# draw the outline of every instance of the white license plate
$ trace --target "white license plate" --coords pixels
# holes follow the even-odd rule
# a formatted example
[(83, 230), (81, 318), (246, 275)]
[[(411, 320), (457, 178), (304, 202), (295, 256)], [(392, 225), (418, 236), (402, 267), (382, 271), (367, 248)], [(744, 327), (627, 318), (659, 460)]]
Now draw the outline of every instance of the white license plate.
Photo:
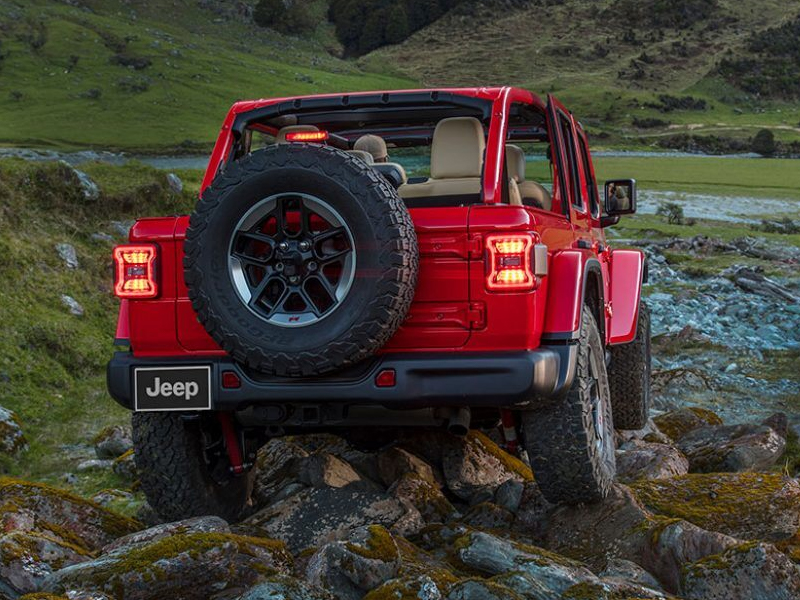
[(139, 367), (134, 369), (134, 407), (136, 411), (191, 411), (211, 409), (211, 366), (188, 366), (186, 367)]

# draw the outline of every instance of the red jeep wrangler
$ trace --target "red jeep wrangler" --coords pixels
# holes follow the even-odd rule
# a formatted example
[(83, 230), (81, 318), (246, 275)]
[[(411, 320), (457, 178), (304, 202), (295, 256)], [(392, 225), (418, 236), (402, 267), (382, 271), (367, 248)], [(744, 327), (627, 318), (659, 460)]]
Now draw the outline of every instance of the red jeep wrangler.
[[(228, 113), (210, 160), (193, 215), (140, 219), (131, 230), (130, 243), (115, 248), (115, 292), (122, 300), (116, 341), (131, 351), (116, 353), (107, 368), (110, 394), (133, 413), (135, 452), (143, 489), (155, 510), (166, 520), (209, 513), (236, 519), (248, 503), (256, 450), (271, 437), (301, 432), (390, 427), (441, 427), (462, 435), (471, 427), (501, 427), (511, 450), (520, 438), (544, 496), (552, 502), (593, 502), (606, 494), (615, 473), (614, 428), (642, 428), (648, 414), (650, 369), (649, 315), (639, 299), (646, 268), (642, 251), (610, 249), (602, 229), (635, 210), (635, 181), (607, 181), (601, 206), (586, 136), (579, 122), (552, 96), (546, 104), (526, 90), (506, 87), (356, 93), (237, 102)], [(526, 155), (552, 174), (550, 190), (526, 177)], [(409, 177), (402, 164), (419, 164), (421, 157), (429, 159), (429, 177)]]

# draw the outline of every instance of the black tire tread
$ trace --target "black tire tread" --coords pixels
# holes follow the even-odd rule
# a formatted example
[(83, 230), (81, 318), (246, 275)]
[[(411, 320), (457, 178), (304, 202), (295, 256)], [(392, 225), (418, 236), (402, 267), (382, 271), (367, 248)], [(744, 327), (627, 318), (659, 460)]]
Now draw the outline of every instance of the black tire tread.
[[(394, 188), (378, 173), (357, 158), (327, 146), (312, 146), (305, 144), (279, 144), (257, 151), (228, 166), (205, 191), (190, 219), (184, 246), (184, 272), (190, 300), (200, 322), (219, 346), (236, 360), (264, 373), (280, 376), (308, 376), (322, 374), (352, 365), (374, 354), (391, 338), (406, 318), (415, 293), (419, 263), (417, 239), (410, 214)], [(204, 242), (203, 233), (212, 214), (231, 189), (244, 180), (261, 172), (271, 166), (281, 166), (291, 163), (318, 172), (339, 182), (346, 182), (351, 192), (358, 194), (373, 223), (377, 223), (378, 243), (384, 264), (392, 264), (393, 268), (385, 271), (375, 285), (375, 293), (359, 321), (347, 332), (316, 350), (297, 352), (266, 351), (258, 346), (246, 344), (213, 309), (203, 289), (203, 273), (196, 263)]]
[[(591, 311), (586, 308), (582, 311), (581, 332), (575, 379), (566, 397), (561, 401), (550, 403), (522, 413), (522, 422), (525, 446), (537, 484), (547, 500), (556, 504), (575, 504), (599, 501), (606, 496), (615, 475), (602, 472), (594, 448), (589, 442), (586, 420), (584, 400), (581, 393), (589, 374), (589, 351), (601, 352), (600, 364), (604, 365), (602, 358), (603, 346), (599, 331)], [(600, 384), (608, 395), (607, 383), (601, 376)]]
[(636, 336), (632, 342), (611, 348), (611, 360), (608, 372), (615, 426), (620, 429), (637, 430), (645, 427), (649, 416), (650, 402), (650, 309), (643, 301), (640, 305)]
[(150, 505), (163, 520), (174, 521), (197, 516), (216, 515), (233, 522), (241, 516), (247, 506), (252, 485), (253, 472), (234, 478), (224, 486), (211, 481), (203, 459), (198, 422), (184, 421), (177, 413), (150, 412), (132, 414), (132, 427), (134, 447), (134, 458), (140, 477), (141, 487)]

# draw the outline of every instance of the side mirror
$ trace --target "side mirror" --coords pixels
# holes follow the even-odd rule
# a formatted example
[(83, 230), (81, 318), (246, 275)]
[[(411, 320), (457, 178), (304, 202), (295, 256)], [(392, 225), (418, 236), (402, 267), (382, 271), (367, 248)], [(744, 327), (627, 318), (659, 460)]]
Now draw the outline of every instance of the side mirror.
[(605, 182), (605, 198), (604, 202), (605, 212), (608, 217), (617, 217), (621, 215), (632, 214), (636, 212), (636, 181), (633, 179), (618, 179), (616, 180), (610, 180)]

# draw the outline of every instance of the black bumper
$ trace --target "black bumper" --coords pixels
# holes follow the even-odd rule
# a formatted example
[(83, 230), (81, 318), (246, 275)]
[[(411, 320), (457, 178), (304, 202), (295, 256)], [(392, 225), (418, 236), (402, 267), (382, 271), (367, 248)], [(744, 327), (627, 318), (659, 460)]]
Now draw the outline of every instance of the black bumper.
[[(137, 358), (128, 352), (116, 352), (107, 367), (107, 381), (110, 394), (123, 407), (133, 410), (133, 368), (140, 367), (211, 365), (211, 407), (215, 410), (243, 410), (249, 407), (257, 407), (331, 404), (381, 406), (387, 408), (406, 409), (467, 406), (474, 407), (513, 407), (564, 395), (574, 379), (577, 348), (573, 343), (543, 347), (530, 351), (491, 353), (429, 353), (389, 354), (377, 357), (350, 370), (327, 376), (304, 379), (270, 378), (251, 373), (227, 357), (182, 359)], [(397, 383), (392, 387), (377, 387), (375, 376), (384, 369), (395, 369)], [(241, 380), (241, 388), (226, 389), (221, 386), (222, 372), (234, 371)]]

